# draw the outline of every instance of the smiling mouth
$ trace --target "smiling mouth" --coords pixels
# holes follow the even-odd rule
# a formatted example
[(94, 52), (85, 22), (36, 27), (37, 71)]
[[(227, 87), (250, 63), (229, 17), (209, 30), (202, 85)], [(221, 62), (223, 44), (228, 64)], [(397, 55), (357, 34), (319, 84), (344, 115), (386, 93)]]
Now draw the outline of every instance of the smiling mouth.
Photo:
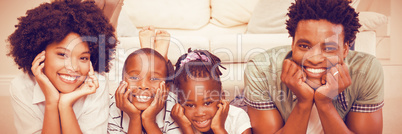
[(326, 69), (320, 68), (311, 68), (305, 67), (305, 70), (311, 73), (318, 74), (322, 73), (326, 71)]
[(75, 83), (80, 76), (75, 76), (65, 75), (59, 74), (60, 79), (64, 82), (67, 83), (72, 84), (70, 83)]
[(211, 120), (209, 119), (201, 121), (199, 121), (193, 120), (194, 124), (195, 125), (199, 128), (203, 128), (208, 126)]
[(146, 102), (150, 101), (153, 97), (151, 96), (147, 96), (133, 95), (133, 97), (137, 99), (138, 102)]

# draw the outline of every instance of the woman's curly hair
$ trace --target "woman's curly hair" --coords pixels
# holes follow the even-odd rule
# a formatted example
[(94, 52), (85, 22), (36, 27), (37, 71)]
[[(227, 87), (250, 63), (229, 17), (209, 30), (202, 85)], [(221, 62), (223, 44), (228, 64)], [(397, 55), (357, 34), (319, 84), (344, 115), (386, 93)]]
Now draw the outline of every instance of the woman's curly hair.
[(87, 41), (90, 52), (90, 59), (93, 65), (95, 71), (101, 73), (108, 72), (111, 65), (109, 62), (113, 57), (115, 47), (117, 42), (114, 33), (114, 29), (107, 19), (103, 14), (102, 10), (97, 7), (93, 1), (69, 0), (63, 0), (50, 3), (45, 3), (33, 9), (27, 11), (25, 16), (18, 18), (19, 22), (16, 26), (15, 24), (16, 30), (8, 37), (8, 41), (10, 44), (10, 53), (7, 55), (13, 57), (19, 69), (23, 68), (23, 72), (27, 72), (32, 75), (31, 69), (34, 58), (41, 52), (46, 49), (49, 44), (62, 41), (69, 33), (73, 32), (78, 34), (82, 37), (95, 37), (96, 40)]
[(344, 43), (348, 43), (350, 44), (355, 40), (358, 29), (362, 26), (359, 22), (358, 15), (355, 10), (355, 9), (350, 6), (350, 0), (297, 0), (288, 8), (289, 12), (286, 14), (290, 17), (286, 22), (287, 27), (286, 27), (291, 37), (294, 37), (297, 27), (299, 21), (304, 20), (318, 20), (323, 19), (328, 21), (334, 24), (342, 24), (344, 31)]

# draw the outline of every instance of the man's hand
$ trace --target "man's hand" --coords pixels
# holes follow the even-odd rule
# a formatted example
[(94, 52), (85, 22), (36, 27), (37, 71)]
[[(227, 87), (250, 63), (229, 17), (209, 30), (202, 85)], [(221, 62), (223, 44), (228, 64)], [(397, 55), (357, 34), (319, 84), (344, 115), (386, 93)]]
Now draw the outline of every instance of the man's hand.
[(320, 102), (328, 103), (332, 103), (332, 99), (333, 99), (340, 93), (344, 91), (347, 87), (351, 85), (351, 78), (349, 74), (348, 68), (346, 64), (337, 64), (337, 65), (333, 67), (328, 71), (326, 75), (323, 76), (326, 82), (326, 83), (317, 89), (314, 95), (314, 99), (316, 103), (322, 103)]
[(306, 79), (306, 78), (303, 71), (299, 65), (298, 65), (294, 62), (288, 59), (285, 59), (283, 63), (283, 68), (281, 76), (281, 80), (297, 97), (299, 102), (309, 102), (313, 101), (314, 94), (314, 90), (307, 84), (305, 83)]

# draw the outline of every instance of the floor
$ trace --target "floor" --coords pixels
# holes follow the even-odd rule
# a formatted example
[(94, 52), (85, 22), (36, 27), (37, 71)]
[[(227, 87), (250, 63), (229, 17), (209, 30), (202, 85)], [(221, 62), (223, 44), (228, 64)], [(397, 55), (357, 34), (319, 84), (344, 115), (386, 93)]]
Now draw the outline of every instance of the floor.
[[(402, 107), (399, 107), (402, 101), (402, 65), (400, 66), (383, 66), (385, 78), (385, 105), (383, 108), (383, 114), (384, 126), (383, 131), (385, 134), (392, 133), (402, 133), (402, 113), (398, 110), (402, 110)], [(8, 134), (12, 134), (16, 133), (16, 131), (13, 122), (12, 124), (13, 118), (13, 113), (9, 97), (7, 96), (0, 96), (0, 106), (3, 108), (0, 111), (0, 127), (1, 133)]]

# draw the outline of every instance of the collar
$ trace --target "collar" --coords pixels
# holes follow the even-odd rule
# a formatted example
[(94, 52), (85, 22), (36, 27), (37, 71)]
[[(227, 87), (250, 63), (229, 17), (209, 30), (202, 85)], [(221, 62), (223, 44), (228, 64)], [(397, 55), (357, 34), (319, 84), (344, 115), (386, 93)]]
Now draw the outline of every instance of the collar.
[(33, 95), (32, 104), (36, 104), (38, 103), (45, 102), (45, 97), (38, 83), (35, 81), (33, 91)]

